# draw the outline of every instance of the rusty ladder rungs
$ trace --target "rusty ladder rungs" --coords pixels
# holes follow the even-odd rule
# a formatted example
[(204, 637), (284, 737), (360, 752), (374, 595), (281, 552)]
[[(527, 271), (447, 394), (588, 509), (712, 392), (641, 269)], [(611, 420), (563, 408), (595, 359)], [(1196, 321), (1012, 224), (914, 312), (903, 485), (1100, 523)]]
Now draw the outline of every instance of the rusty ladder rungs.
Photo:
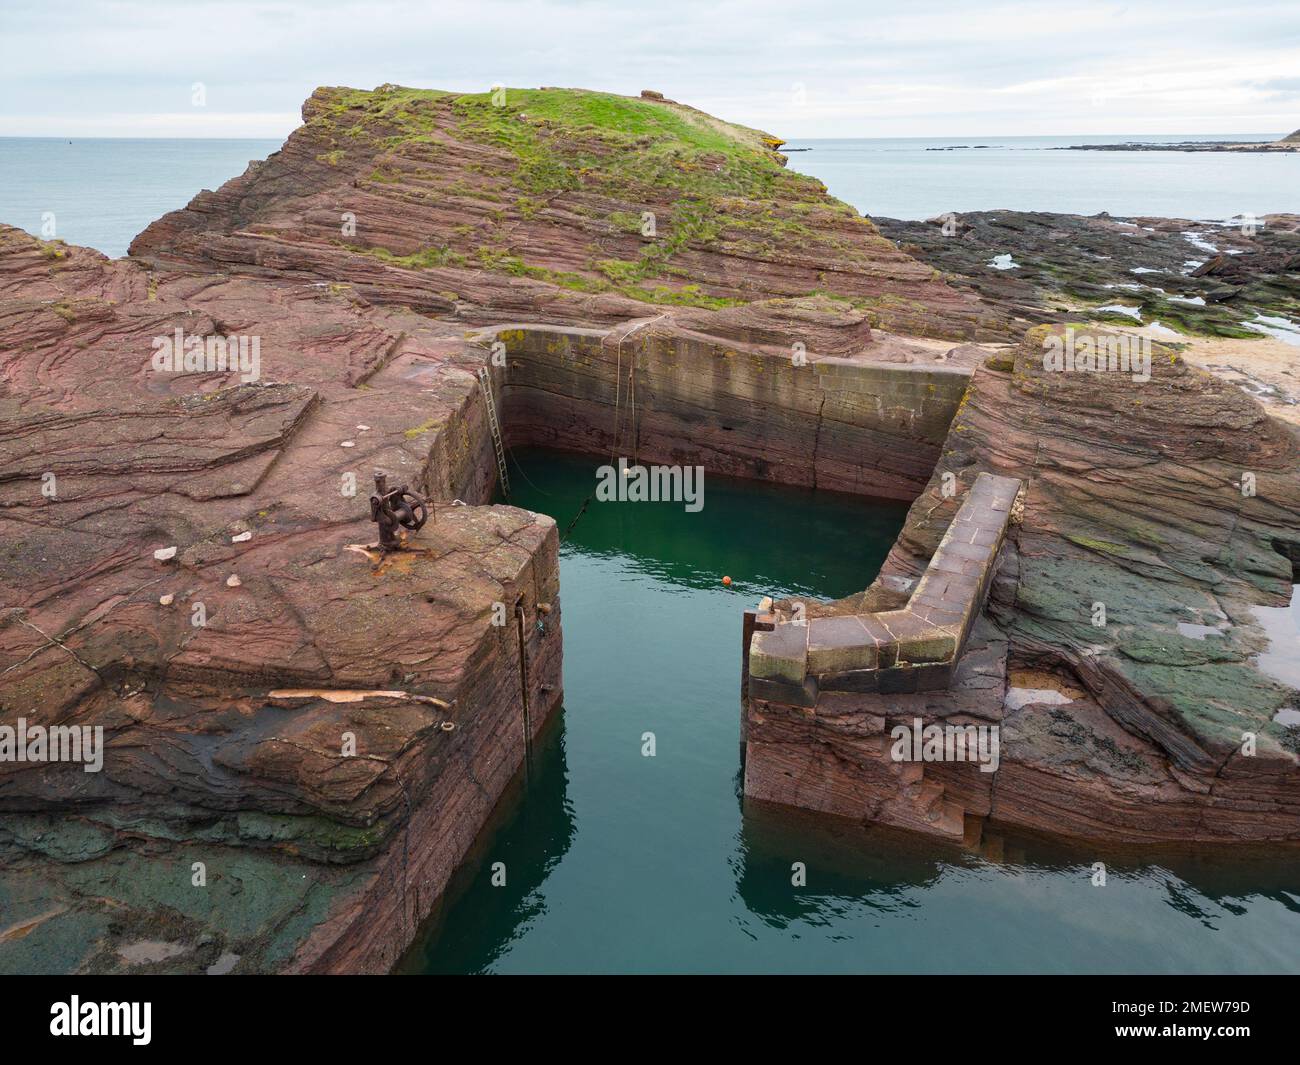
[(481, 367), (478, 372), (486, 402), (488, 421), (492, 437), (502, 491), (505, 498), (509, 498), (510, 491), (505, 452), (491, 384), (491, 375), (486, 367)]

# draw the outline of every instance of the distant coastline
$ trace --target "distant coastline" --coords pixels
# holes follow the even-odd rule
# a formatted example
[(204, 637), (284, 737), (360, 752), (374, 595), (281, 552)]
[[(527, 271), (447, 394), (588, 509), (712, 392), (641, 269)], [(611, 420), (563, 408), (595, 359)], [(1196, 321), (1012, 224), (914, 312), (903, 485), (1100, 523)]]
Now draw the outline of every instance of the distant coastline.
[(1171, 143), (1144, 141), (1133, 141), (1110, 144), (1077, 144), (1051, 150), (1130, 151), (1230, 152), (1269, 153), (1300, 153), (1300, 129), (1288, 136), (1275, 141), (1187, 141)]

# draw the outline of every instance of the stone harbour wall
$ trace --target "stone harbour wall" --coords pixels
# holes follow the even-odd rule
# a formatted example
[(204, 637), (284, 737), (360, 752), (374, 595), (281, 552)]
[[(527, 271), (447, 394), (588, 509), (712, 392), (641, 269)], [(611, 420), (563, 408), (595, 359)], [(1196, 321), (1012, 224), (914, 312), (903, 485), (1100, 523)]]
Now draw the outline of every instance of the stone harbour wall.
[(780, 350), (742, 348), (650, 319), (604, 330), (546, 326), (508, 327), (483, 334), (505, 344), (506, 365), (501, 386), (504, 430), (511, 445), (532, 444), (597, 455), (615, 453), (651, 463), (704, 465), (708, 473), (904, 500), (914, 499), (928, 481), (971, 374), (967, 367), (876, 362), (854, 357), (812, 357), (801, 366)]
[(819, 691), (898, 693), (947, 689), (987, 593), (1021, 481), (980, 473), (905, 607), (898, 610), (792, 618), (769, 612), (755, 615), (749, 648), (748, 689), (751, 695), (799, 706), (816, 706)]

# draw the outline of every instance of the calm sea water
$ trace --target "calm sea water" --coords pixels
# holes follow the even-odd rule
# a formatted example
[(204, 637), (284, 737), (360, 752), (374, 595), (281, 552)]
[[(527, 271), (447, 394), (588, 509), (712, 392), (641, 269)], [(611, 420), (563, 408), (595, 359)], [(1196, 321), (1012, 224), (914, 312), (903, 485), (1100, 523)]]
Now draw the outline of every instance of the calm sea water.
[(1260, 140), (1258, 136), (1223, 135), (1196, 137), (1114, 136), (835, 140), (793, 140), (786, 148), (812, 150), (789, 152), (790, 168), (820, 178), (833, 194), (869, 216), (922, 220), (946, 212), (1006, 209), (1078, 213), (1222, 219), (1248, 213), (1300, 212), (1300, 153), (1280, 155), (1214, 153), (1061, 151), (1052, 149), (1075, 144), (1107, 144), (1135, 140), (1161, 142), (1188, 140)]
[[(1300, 863), (1294, 858), (1082, 851), (1025, 840), (1004, 839), (1000, 858), (742, 805), (738, 781), (740, 612), (765, 593), (840, 596), (869, 583), (903, 519), (899, 506), (709, 479), (706, 508), (693, 516), (672, 505), (593, 504), (562, 550), (566, 704), (535, 753), (531, 774), (501, 808), (440, 913), (406, 959), (405, 971), (632, 971), (1240, 972), (1300, 970)], [(854, 142), (790, 157), (864, 212), (918, 218), (947, 210), (997, 207), (1129, 211), (1217, 217), (1247, 210), (1297, 209), (1278, 188), (1243, 205), (1242, 175), (1276, 174), (1300, 160), (1014, 151), (917, 153), (917, 142)], [(39, 234), (44, 212), (54, 212), (58, 237), (118, 256), (151, 220), (228, 179), (279, 146), (270, 141), (0, 139), (0, 220)], [(524, 451), (513, 501), (568, 521), (593, 485), (592, 467), (582, 460)], [(1201, 179), (1154, 187), (1150, 169), (1164, 162), (1172, 172), (1199, 171)], [(1111, 871), (1105, 889), (1090, 885), (1091, 864), (1102, 859)], [(507, 863), (507, 886), (491, 887), (487, 871), (495, 860)], [(790, 865), (807, 863), (807, 887), (790, 886)], [(640, 755), (646, 731), (656, 735), (656, 757)]]
[[(902, 505), (709, 478), (703, 511), (688, 515), (679, 504), (592, 503), (561, 550), (565, 705), (537, 750), (527, 784), (521, 781), (400, 969), (406, 972), (1243, 972), (1300, 970), (1300, 859), (1108, 852), (999, 837), (1000, 853), (978, 854), (916, 838), (846, 826), (741, 803), (739, 773), (740, 611), (768, 593), (836, 597), (861, 588), (874, 576), (906, 514)], [(551, 514), (565, 527), (595, 485), (594, 461), (542, 451), (518, 451), (512, 503)], [(807, 866), (807, 886), (792, 886), (791, 867), (798, 860)], [(1109, 867), (1106, 887), (1091, 885), (1092, 862)], [(505, 863), (506, 884), (492, 886), (492, 866)], [(641, 754), (646, 732), (655, 736), (655, 756)]]
[(153, 220), (184, 205), (203, 188), (213, 190), (244, 171), (250, 161), (263, 159), (281, 146), (276, 140), (181, 139), (88, 139), (0, 138), (0, 221), (42, 236), (43, 216), (52, 212), (55, 229), (52, 235), (69, 243), (92, 247), (112, 257), (124, 256), (132, 239)]

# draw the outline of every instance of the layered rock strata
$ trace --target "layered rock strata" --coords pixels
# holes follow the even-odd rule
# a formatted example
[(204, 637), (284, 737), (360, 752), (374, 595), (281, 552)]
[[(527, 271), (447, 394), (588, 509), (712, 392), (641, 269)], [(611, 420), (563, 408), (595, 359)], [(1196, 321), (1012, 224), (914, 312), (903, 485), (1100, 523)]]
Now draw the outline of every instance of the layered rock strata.
[(345, 283), (371, 302), (399, 305), (473, 325), (495, 322), (568, 323), (597, 328), (674, 309), (743, 311), (750, 304), (821, 294), (866, 314), (885, 330), (958, 340), (1000, 335), (997, 321), (978, 300), (947, 285), (938, 272), (899, 250), (853, 209), (829, 196), (820, 181), (786, 170), (774, 137), (724, 122), (674, 101), (557, 89), (458, 94), (385, 86), (373, 91), (319, 88), (303, 107), (304, 124), (266, 162), (154, 223), (133, 242), (130, 254), (197, 268)]
[[(556, 536), (550, 520), (507, 509), (484, 510), (495, 475), (479, 369), (494, 374), (510, 441), (550, 438), (531, 417), (548, 375), (566, 376), (551, 400), (568, 403), (570, 447), (605, 438), (690, 457), (690, 422), (712, 417), (716, 468), (802, 482), (792, 451), (825, 441), (812, 477), (910, 495), (920, 489), (975, 355), (969, 350), (872, 330), (890, 326), (959, 339), (985, 332), (985, 310), (895, 247), (814, 181), (787, 172), (772, 140), (675, 104), (569, 91), (511, 93), (509, 102), (387, 87), (372, 93), (322, 89), (304, 108), (305, 125), (270, 159), (148, 228), (124, 262), (5, 230), (0, 275), (7, 423), (1, 445), (3, 720), (105, 728), (103, 775), (29, 764), (3, 767), (4, 889), (13, 921), (0, 928), (0, 950), (10, 968), (371, 971), (389, 966), (433, 904), (560, 695)], [(613, 364), (593, 390), (558, 361), (530, 378), (522, 342), (503, 368), (479, 326), (523, 320), (594, 334)], [(400, 556), (381, 561), (353, 548), (375, 538), (364, 503), (375, 466), (437, 501), (436, 517)], [(766, 374), (825, 361), (821, 376), (848, 380), (846, 399), (806, 426), (803, 407), (826, 402), (804, 387), (784, 419), (788, 457), (764, 469), (762, 440), (780, 437), (752, 405)], [(681, 345), (696, 364), (740, 362), (723, 419), (672, 364)], [(618, 357), (631, 330), (640, 330), (628, 365), (642, 402), (629, 414)], [(907, 452), (914, 442), (920, 454), (855, 471), (848, 449)], [(873, 367), (884, 367), (890, 390), (863, 386)], [(204, 888), (187, 880), (198, 862), (211, 877)], [(162, 340), (174, 342), (175, 358), (158, 365)], [(508, 625), (488, 624), (504, 603)]]
[[(945, 493), (945, 483), (970, 488), (985, 471), (1024, 482), (1023, 516), (1003, 545), (988, 614), (976, 627), (947, 691), (894, 694), (820, 693), (815, 701), (750, 697), (745, 713), (747, 796), (976, 840), (984, 820), (1078, 838), (1119, 841), (1300, 840), (1300, 738), (1286, 711), (1297, 704), (1297, 691), (1260, 669), (1259, 657), (1271, 645), (1258, 612), (1284, 607), (1292, 594), (1300, 517), (1300, 454), (1294, 429), (1269, 417), (1250, 397), (1158, 348), (1148, 382), (1117, 373), (1051, 372), (1042, 354), (1065, 330), (1032, 330), (1019, 350), (977, 370), (929, 486), (917, 501), (880, 577), (866, 593), (837, 604), (805, 604), (809, 617), (896, 608), (908, 598), (945, 535), (964, 491)], [(891, 730), (914, 723), (999, 728), (1001, 767), (988, 773), (967, 762), (893, 760)]]
[[(977, 568), (993, 585), (987, 614), (963, 613), (943, 689), (899, 693), (819, 690), (814, 705), (750, 698), (745, 721), (748, 795), (968, 839), (983, 817), (1092, 839), (1297, 839), (1296, 739), (1278, 713), (1296, 694), (1256, 667), (1266, 642), (1254, 612), (1284, 603), (1299, 555), (1296, 439), (1248, 397), (1161, 351), (1150, 382), (1043, 371), (1040, 334), (988, 364), (967, 339), (1011, 340), (1035, 317), (1010, 300), (918, 261), (811, 180), (785, 170), (777, 141), (670, 102), (561, 90), (456, 95), (385, 87), (373, 93), (320, 89), (281, 152), (149, 227), (123, 262), (0, 229), (0, 722), (105, 727), (104, 769), (0, 762), (0, 965), (16, 970), (380, 971), (392, 964), (470, 846), (561, 694), (557, 535), (551, 519), (488, 503), (496, 470), (479, 370), (492, 373), (508, 443), (542, 443), (778, 481), (917, 500), (882, 575), (866, 592), (837, 604), (805, 604), (819, 634), (814, 665), (837, 649), (819, 635), (833, 617), (911, 616), (947, 563), (937, 549), (982, 473), (1024, 483), (1023, 520)], [(892, 761), (886, 726), (917, 718), (999, 726), (1005, 752), (1000, 770)], [(403, 553), (386, 561), (352, 549), (374, 539), (364, 500), (376, 465), (438, 502), (436, 516)], [(195, 339), (258, 343), (260, 368), (156, 363), (161, 339)], [(1250, 285), (1284, 286), (1286, 241), (1270, 242)]]
[[(557, 529), (551, 519), (507, 507), (451, 506), (488, 501), (494, 468), (477, 370), (488, 352), (415, 313), (379, 308), (313, 284), (152, 270), (0, 230), (0, 425), (0, 724), (32, 736), (47, 728), (104, 730), (101, 771), (66, 762), (0, 760), (1, 965), (10, 971), (89, 970), (384, 971), (397, 959), (523, 760), (526, 742), (561, 699)], [(439, 502), (435, 516), (403, 553), (387, 558), (357, 548), (376, 539), (368, 513), (368, 480), (377, 465)], [(182, 337), (256, 339), (262, 380), (243, 382), (241, 372), (159, 367), (160, 343)], [(509, 625), (493, 625), (494, 604), (503, 604)]]
[(1213, 337), (1250, 340), (1263, 337), (1258, 316), (1289, 318), (1300, 325), (1300, 219), (1293, 215), (1245, 217), (1219, 222), (1139, 217), (1088, 216), (1003, 210), (943, 215), (924, 222), (876, 218), (881, 230), (903, 248), (941, 270), (950, 283), (973, 292), (1007, 317), (1009, 327), (1086, 321), (1121, 326), (1155, 325), (1165, 331), (1158, 339)]

